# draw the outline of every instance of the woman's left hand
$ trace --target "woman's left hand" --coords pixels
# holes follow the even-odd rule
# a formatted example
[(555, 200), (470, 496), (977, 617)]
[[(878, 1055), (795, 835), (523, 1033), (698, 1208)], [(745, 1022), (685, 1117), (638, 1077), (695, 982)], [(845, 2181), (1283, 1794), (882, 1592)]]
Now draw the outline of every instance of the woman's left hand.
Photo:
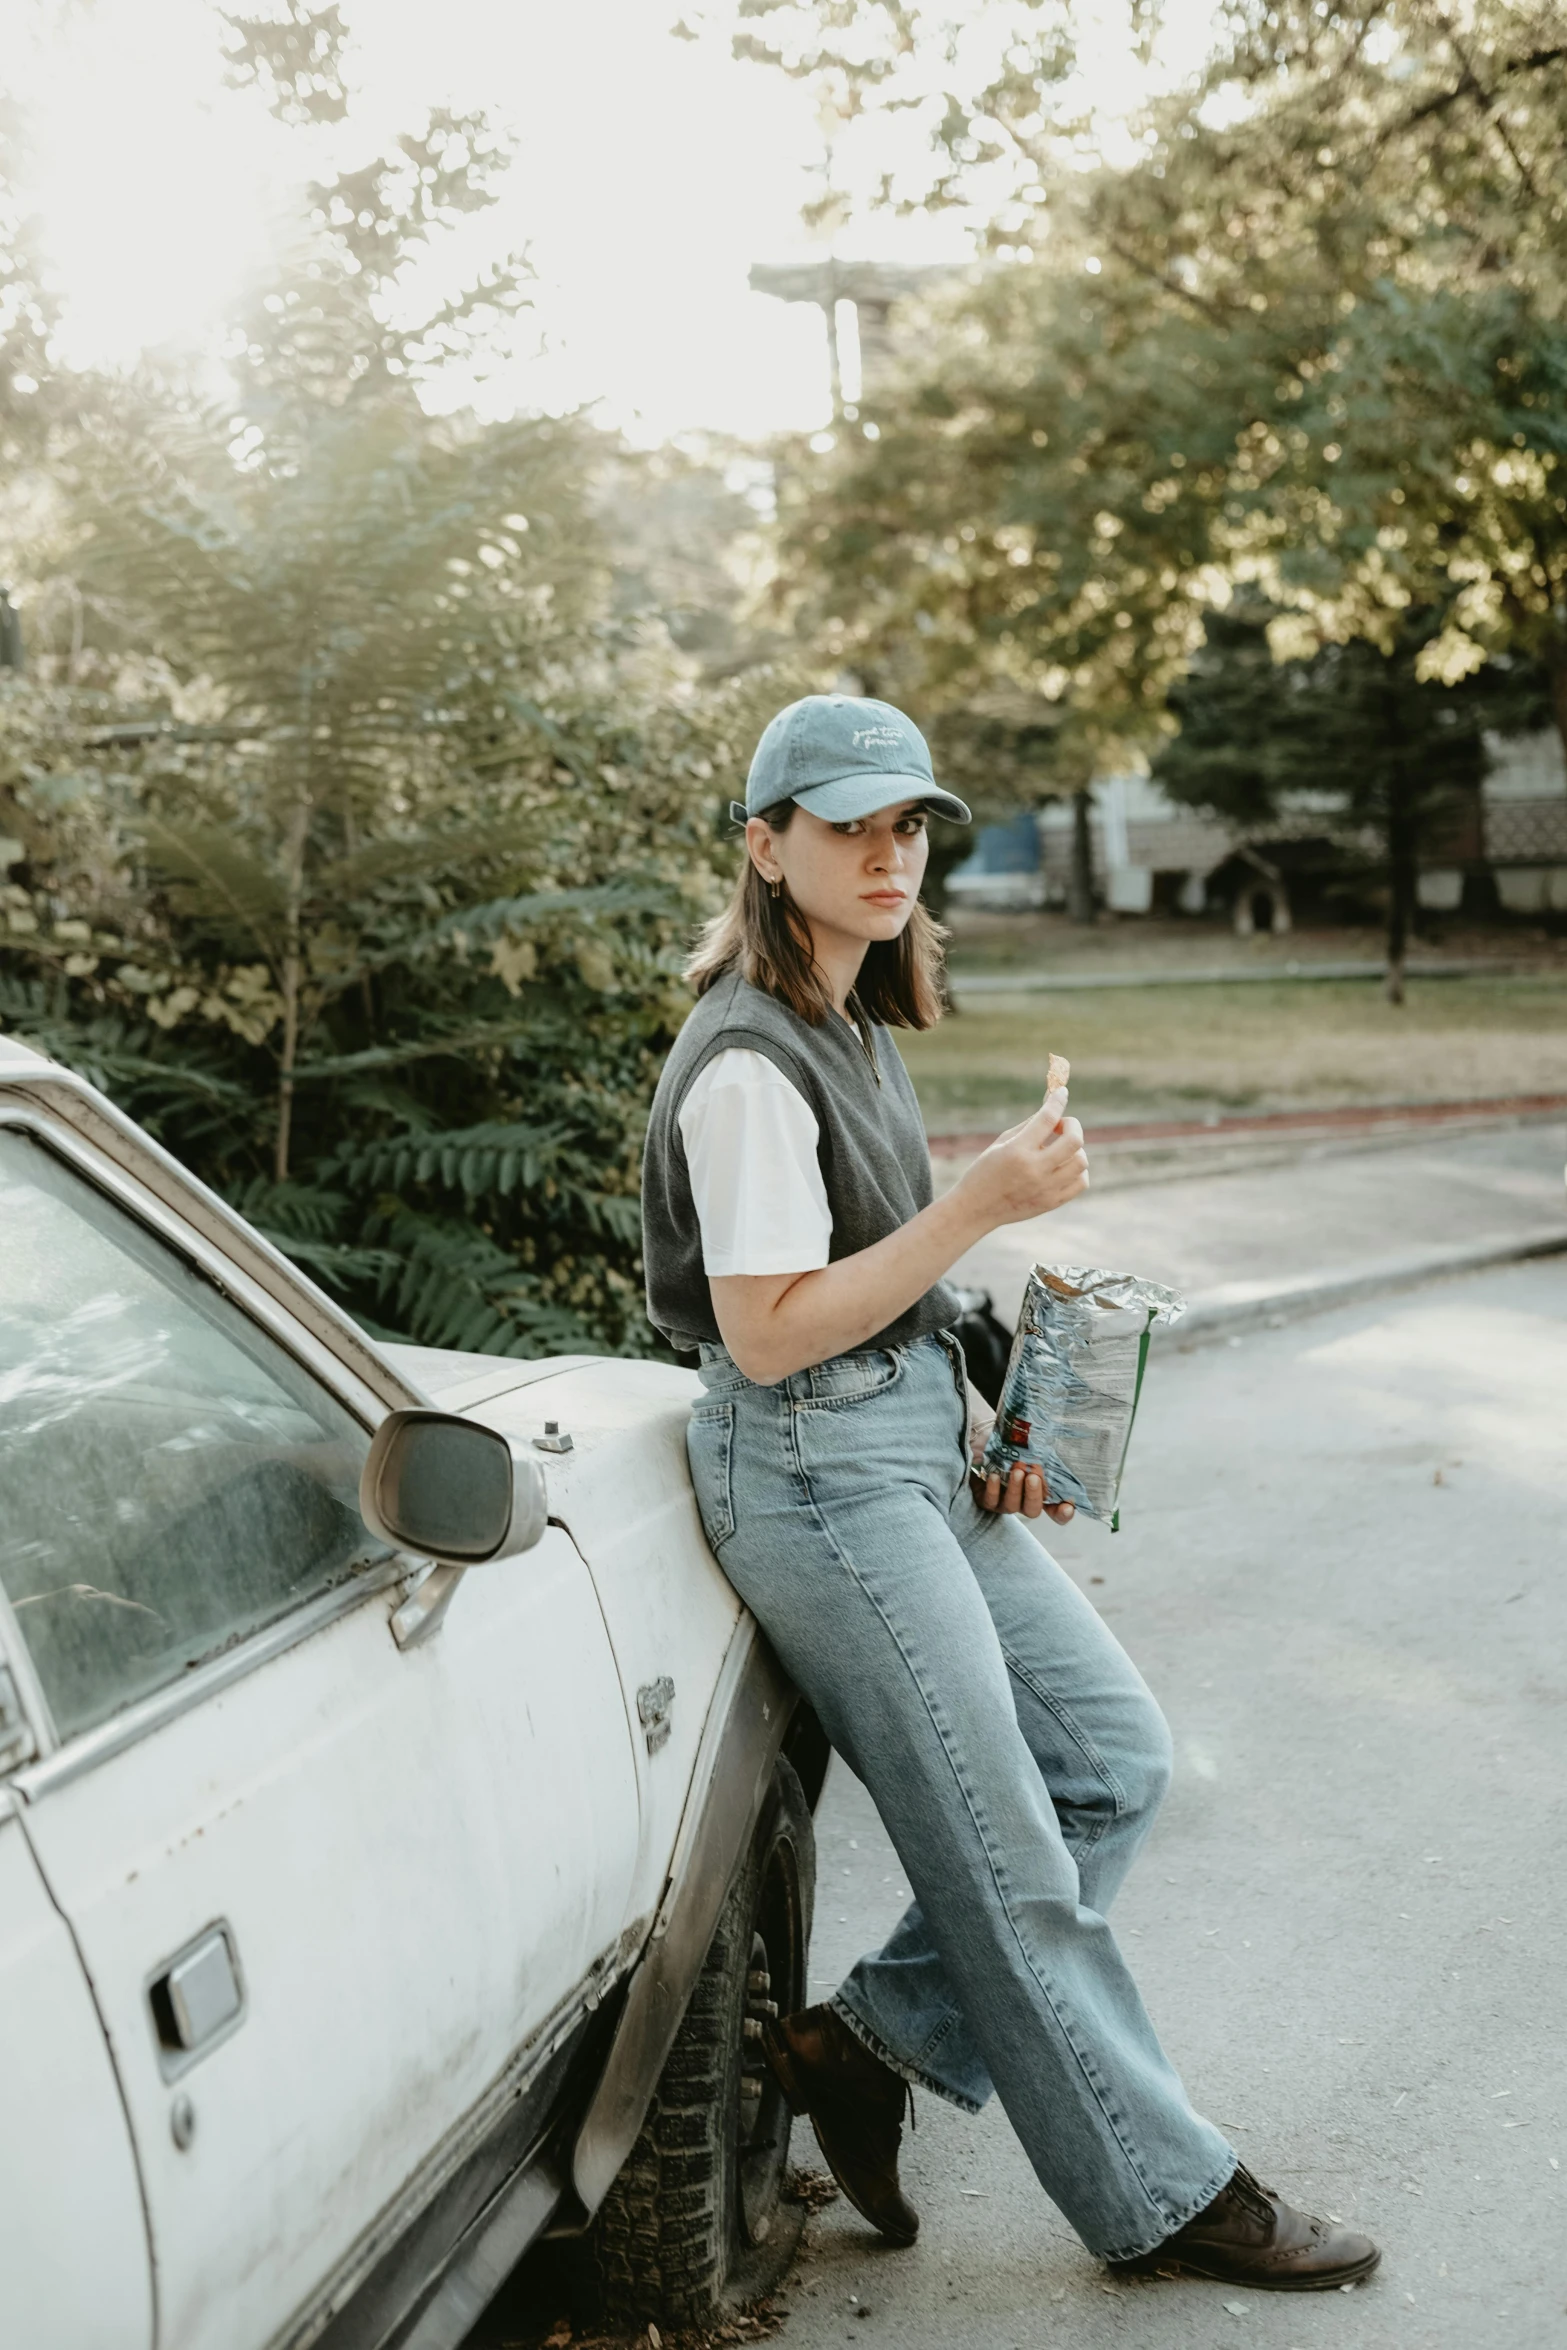
[(984, 1475), (981, 1468), (983, 1451), (995, 1424), (995, 1412), (970, 1382), (968, 1386), (969, 1421), (970, 1487), (977, 1504), (988, 1511), (1023, 1514), (1032, 1518), (1047, 1513), (1055, 1523), (1065, 1525), (1075, 1516), (1075, 1504), (1068, 1502), (1050, 1503), (1042, 1469), (1034, 1463), (1014, 1463), (1004, 1483), (998, 1472)]
[(985, 1475), (975, 1461), (971, 1476), (971, 1489), (979, 1506), (991, 1512), (1020, 1513), (1033, 1519), (1045, 1513), (1057, 1524), (1068, 1524), (1075, 1515), (1075, 1506), (1071, 1501), (1050, 1502), (1042, 1470), (1036, 1463), (1013, 1462), (1005, 1482), (996, 1470)]

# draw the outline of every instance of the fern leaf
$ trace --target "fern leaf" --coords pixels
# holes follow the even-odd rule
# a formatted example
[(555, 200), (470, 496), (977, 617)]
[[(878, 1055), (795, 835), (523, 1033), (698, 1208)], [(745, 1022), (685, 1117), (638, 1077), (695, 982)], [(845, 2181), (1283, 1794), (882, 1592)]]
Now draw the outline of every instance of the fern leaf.
[(242, 847), (230, 836), (208, 828), (178, 825), (158, 816), (146, 816), (138, 826), (154, 863), (168, 876), (197, 918), (247, 944), (269, 962), (276, 962), (280, 951), (287, 895), (280, 877), (259, 857)]

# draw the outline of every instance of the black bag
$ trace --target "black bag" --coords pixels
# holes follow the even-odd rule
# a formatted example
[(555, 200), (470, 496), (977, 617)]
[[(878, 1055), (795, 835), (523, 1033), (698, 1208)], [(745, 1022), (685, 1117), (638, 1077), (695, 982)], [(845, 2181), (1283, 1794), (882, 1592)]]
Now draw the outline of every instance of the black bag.
[(974, 1387), (994, 1409), (998, 1405), (1012, 1347), (1012, 1335), (993, 1312), (993, 1301), (989, 1291), (960, 1288), (957, 1293), (963, 1310), (952, 1328), (964, 1351), (968, 1377)]

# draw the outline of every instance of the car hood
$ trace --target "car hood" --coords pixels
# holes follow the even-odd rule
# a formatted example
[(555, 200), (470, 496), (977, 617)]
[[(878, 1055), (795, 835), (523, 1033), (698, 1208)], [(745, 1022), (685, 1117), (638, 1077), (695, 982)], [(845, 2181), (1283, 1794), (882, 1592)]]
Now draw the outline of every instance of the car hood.
[(524, 1360), (396, 1343), (383, 1343), (378, 1350), (427, 1401), (449, 1411), (465, 1412), (491, 1399), (603, 1359), (582, 1354)]

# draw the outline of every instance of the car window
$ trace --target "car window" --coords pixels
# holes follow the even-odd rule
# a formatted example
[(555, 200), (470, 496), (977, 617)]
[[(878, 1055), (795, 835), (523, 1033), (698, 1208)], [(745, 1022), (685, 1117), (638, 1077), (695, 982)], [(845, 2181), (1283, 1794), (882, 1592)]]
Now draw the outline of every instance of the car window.
[(182, 1257), (25, 1133), (0, 1131), (0, 1576), (63, 1737), (90, 1727), (384, 1555), (357, 1514), (358, 1479), (369, 1438), (357, 1421), (255, 1322)]

